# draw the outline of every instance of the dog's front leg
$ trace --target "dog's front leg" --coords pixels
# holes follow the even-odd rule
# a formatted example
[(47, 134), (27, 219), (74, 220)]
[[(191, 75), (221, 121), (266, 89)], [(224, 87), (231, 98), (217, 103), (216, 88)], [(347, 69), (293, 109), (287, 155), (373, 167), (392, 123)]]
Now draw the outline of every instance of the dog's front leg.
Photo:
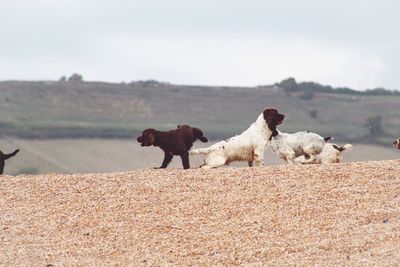
[(173, 157), (174, 156), (170, 153), (166, 151), (164, 151), (164, 159), (160, 168), (167, 168), (168, 165), (171, 161)]
[(190, 168), (189, 159), (189, 155), (187, 151), (186, 153), (184, 153), (180, 155), (182, 160), (182, 164), (184, 169), (188, 169)]
[(254, 158), (255, 166), (261, 167), (259, 166), (264, 166), (264, 149), (255, 149), (254, 152)]

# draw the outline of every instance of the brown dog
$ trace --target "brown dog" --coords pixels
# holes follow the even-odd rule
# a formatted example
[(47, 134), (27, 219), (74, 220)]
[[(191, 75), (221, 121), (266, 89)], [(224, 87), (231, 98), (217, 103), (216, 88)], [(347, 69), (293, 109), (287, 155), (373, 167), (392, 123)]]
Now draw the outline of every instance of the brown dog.
[(150, 128), (143, 131), (141, 136), (138, 137), (137, 140), (143, 146), (151, 146), (151, 145), (160, 147), (164, 152), (164, 159), (161, 166), (158, 168), (166, 168), (171, 161), (174, 155), (178, 155), (181, 157), (184, 170), (190, 168), (189, 159), (189, 154), (188, 152), (192, 146), (194, 142), (198, 139), (202, 142), (208, 142), (207, 138), (203, 136), (203, 132), (199, 128), (195, 128), (188, 125), (179, 125), (177, 129), (168, 131), (158, 131), (154, 129)]

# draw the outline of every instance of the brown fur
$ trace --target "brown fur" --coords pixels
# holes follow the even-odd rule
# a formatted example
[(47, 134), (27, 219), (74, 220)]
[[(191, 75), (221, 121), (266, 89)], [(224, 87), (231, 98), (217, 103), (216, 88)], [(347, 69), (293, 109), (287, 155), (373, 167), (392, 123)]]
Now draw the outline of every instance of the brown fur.
[(0, 175), (3, 174), (4, 171), (5, 161), (10, 158), (16, 155), (19, 151), (19, 149), (15, 150), (14, 152), (9, 154), (4, 154), (1, 150), (0, 153)]
[(203, 132), (198, 128), (192, 127), (188, 125), (178, 125), (177, 129), (172, 130), (168, 131), (159, 131), (151, 128), (143, 131), (141, 136), (138, 137), (137, 140), (143, 146), (157, 146), (161, 148), (164, 152), (164, 159), (161, 166), (158, 168), (166, 168), (172, 159), (174, 155), (178, 155), (181, 157), (184, 170), (190, 168), (189, 159), (189, 154), (188, 152), (192, 146), (194, 142), (198, 139), (202, 142), (206, 142), (209, 140), (203, 136)]
[(344, 147), (340, 147), (334, 144), (332, 146), (337, 150), (340, 152), (342, 152), (346, 149)]
[(278, 135), (278, 132), (276, 128), (278, 124), (279, 125), (282, 124), (283, 121), (285, 117), (284, 115), (279, 113), (275, 108), (269, 108), (264, 110), (263, 114), (265, 121), (266, 121), (269, 128), (272, 132), (272, 136), (271, 134), (269, 141), (270, 140), (275, 136)]
[(400, 149), (400, 138), (398, 139), (396, 139), (393, 143), (394, 146), (398, 149)]

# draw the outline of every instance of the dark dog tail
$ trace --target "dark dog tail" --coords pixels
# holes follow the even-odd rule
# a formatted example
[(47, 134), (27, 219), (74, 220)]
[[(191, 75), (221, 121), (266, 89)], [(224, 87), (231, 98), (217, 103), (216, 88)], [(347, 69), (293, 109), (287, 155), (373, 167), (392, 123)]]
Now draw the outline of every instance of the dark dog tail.
[(9, 154), (3, 154), (0, 150), (0, 156), (1, 160), (6, 160), (10, 158), (15, 156), (20, 150), (18, 149), (13, 152)]
[(193, 129), (193, 133), (194, 137), (198, 139), (202, 142), (204, 143), (209, 141), (208, 140), (206, 137), (204, 137), (202, 130), (201, 130), (198, 128), (191, 128)]
[(329, 136), (327, 137), (325, 137), (324, 140), (325, 142), (329, 142), (329, 141), (333, 140), (333, 138)]
[(198, 138), (200, 139), (199, 140), (204, 143), (208, 142), (208, 139), (206, 137), (202, 136)]

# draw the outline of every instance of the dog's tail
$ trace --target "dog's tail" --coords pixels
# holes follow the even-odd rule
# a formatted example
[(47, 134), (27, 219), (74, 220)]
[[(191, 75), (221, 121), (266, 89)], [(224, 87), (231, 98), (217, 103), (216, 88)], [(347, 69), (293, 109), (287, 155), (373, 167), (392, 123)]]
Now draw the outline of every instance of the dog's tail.
[(346, 145), (342, 146), (342, 149), (345, 150), (350, 150), (354, 147), (350, 144), (344, 144)]
[(332, 137), (328, 136), (329, 137), (325, 137), (324, 140), (326, 142), (332, 141), (334, 139)]
[(350, 144), (345, 144), (344, 146), (340, 147), (336, 145), (333, 145), (334, 148), (340, 152), (342, 152), (346, 150), (351, 150), (353, 146)]
[[(204, 143), (208, 142), (208, 139), (203, 135), (203, 131), (201, 129), (193, 127), (193, 129), (192, 127), (194, 137), (198, 139), (202, 142)], [(179, 128), (182, 126), (178, 125), (178, 129)]]
[(200, 148), (198, 149), (194, 149), (190, 150), (190, 154), (192, 155), (196, 155), (207, 154), (212, 150), (209, 148)]
[(208, 142), (208, 139), (206, 137), (202, 136), (198, 138), (200, 139), (199, 140), (204, 143)]

